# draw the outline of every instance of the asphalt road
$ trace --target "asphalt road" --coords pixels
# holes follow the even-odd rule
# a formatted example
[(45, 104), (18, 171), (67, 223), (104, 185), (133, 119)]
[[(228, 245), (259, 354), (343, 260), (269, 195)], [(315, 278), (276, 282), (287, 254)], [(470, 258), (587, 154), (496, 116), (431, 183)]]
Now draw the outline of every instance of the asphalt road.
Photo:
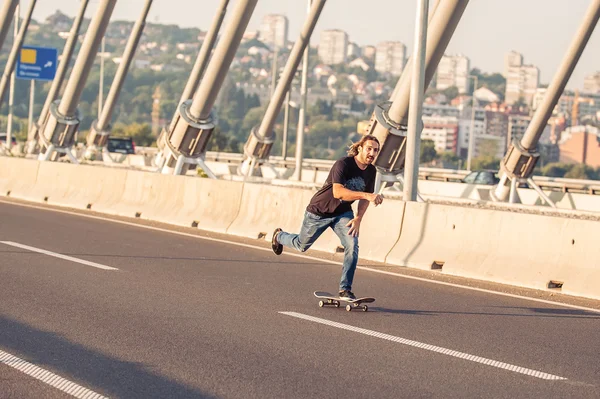
[(47, 378), (37, 379), (15, 367), (15, 361), (1, 361), (3, 352), (62, 378), (67, 384), (78, 384), (68, 392), (80, 398), (83, 392), (117, 398), (344, 398), (469, 398), (600, 397), (600, 313), (386, 275), (359, 270), (355, 279), (354, 293), (378, 298), (366, 313), (332, 308), (319, 308), (313, 290), (336, 290), (341, 267), (315, 259), (273, 255), (265, 242), (247, 245), (247, 241), (227, 238), (231, 243), (10, 204), (1, 202), (0, 213), (0, 398), (69, 397)]

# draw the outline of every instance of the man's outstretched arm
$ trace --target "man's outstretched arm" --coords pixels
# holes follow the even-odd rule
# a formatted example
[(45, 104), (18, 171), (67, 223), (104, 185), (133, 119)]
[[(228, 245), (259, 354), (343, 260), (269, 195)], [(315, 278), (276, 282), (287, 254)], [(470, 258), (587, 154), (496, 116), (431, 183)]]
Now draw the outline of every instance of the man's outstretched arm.
[(333, 194), (334, 198), (346, 201), (365, 200), (369, 202), (373, 202), (376, 206), (382, 203), (383, 199), (381, 195), (373, 193), (361, 192), (350, 190), (346, 188), (341, 184), (337, 183), (333, 183)]
[(353, 236), (358, 237), (360, 228), (360, 225), (362, 221), (363, 216), (365, 213), (369, 205), (369, 200), (359, 200), (357, 214), (346, 226), (350, 227), (348, 234)]
[(366, 200), (360, 200), (358, 204), (357, 215), (358, 218), (362, 219), (366, 211), (369, 206), (370, 202)]

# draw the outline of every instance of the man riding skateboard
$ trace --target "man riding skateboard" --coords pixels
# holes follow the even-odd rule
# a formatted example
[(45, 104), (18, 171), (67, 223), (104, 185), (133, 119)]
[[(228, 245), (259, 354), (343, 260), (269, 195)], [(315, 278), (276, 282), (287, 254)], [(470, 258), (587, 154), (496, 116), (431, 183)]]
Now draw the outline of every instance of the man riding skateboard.
[[(299, 234), (293, 234), (285, 232), (278, 228), (274, 231), (272, 239), (272, 249), (277, 256), (283, 252), (283, 246), (291, 247), (301, 252), (308, 250), (321, 234), (329, 227), (335, 232), (344, 248), (344, 256), (342, 272), (339, 288), (339, 296), (343, 298), (356, 299), (351, 289), (358, 260), (358, 239), (361, 221), (371, 201), (376, 206), (382, 203), (384, 196), (373, 193), (375, 184), (376, 170), (372, 164), (379, 151), (380, 143), (374, 135), (364, 135), (360, 141), (351, 145), (348, 151), (348, 156), (340, 159), (335, 162), (323, 186), (312, 198), (306, 209), (302, 226)], [(354, 214), (351, 205), (355, 200), (359, 201), (356, 217)]]

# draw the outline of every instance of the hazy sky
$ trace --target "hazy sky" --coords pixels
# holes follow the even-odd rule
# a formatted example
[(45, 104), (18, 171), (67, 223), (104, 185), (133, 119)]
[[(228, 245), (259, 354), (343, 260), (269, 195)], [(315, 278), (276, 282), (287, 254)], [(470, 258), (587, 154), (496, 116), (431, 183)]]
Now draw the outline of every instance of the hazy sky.
[[(447, 49), (447, 53), (462, 53), (470, 58), (472, 67), (477, 67), (486, 72), (502, 72), (504, 54), (512, 49), (524, 54), (525, 62), (540, 67), (542, 83), (548, 83), (556, 70), (585, 13), (590, 1), (586, 0), (471, 0)], [(373, 44), (386, 40), (398, 40), (404, 42), (411, 52), (413, 40), (416, 0), (329, 0), (318, 23), (312, 43), (318, 42), (320, 30), (336, 28), (344, 30), (349, 34), (350, 40), (360, 45)], [(207, 29), (221, 0), (154, 0), (148, 21)], [(296, 39), (306, 14), (307, 0), (259, 0), (248, 29), (253, 30), (257, 29), (263, 16), (270, 13), (279, 13), (287, 15), (290, 21), (290, 40)], [(596, 28), (567, 87), (574, 89), (583, 87), (583, 77), (600, 69), (600, 27)], [(33, 17), (40, 20), (58, 9), (71, 16), (76, 12), (79, 0), (39, 0)], [(118, 0), (112, 19), (133, 20), (140, 14), (144, 0)], [(91, 16), (99, 1), (92, 0), (86, 15)], [(233, 9), (237, 1), (231, 0), (229, 10)], [(21, 0), (23, 5), (29, 4), (29, 0)]]

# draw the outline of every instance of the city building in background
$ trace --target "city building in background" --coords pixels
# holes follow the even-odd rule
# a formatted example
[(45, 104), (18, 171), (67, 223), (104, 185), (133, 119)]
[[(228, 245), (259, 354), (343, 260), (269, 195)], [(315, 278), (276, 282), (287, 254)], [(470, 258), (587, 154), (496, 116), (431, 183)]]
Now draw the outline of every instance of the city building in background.
[(495, 138), (498, 144), (498, 149), (494, 156), (498, 158), (502, 158), (508, 146), (508, 140), (509, 118), (507, 114), (503, 112), (485, 111), (486, 135)]
[[(576, 90), (573, 92), (566, 91), (562, 94), (553, 111), (553, 116), (561, 116), (567, 118), (571, 126), (575, 126), (588, 119), (597, 119), (598, 112), (600, 112), (600, 92), (594, 93), (584, 91), (583, 93)], [(538, 88), (533, 100), (532, 109), (534, 111), (538, 108), (542, 101), (547, 90), (546, 88)]]
[(565, 163), (584, 164), (593, 167), (600, 167), (600, 142), (599, 144), (600, 130), (592, 126), (575, 126), (570, 127), (563, 131), (559, 142), (560, 156), (560, 162)]
[(451, 87), (457, 87), (460, 93), (468, 93), (470, 88), (470, 81), (469, 77), (470, 69), (470, 62), (469, 58), (463, 55), (443, 55), (437, 69), (437, 74), (436, 89), (441, 90)]
[(375, 59), (375, 69), (377, 72), (390, 74), (394, 76), (400, 76), (404, 68), (406, 61), (406, 47), (403, 43), (396, 41), (386, 41), (378, 44), (376, 48)]
[(518, 140), (522, 139), (531, 121), (531, 117), (523, 115), (517, 115), (513, 114), (508, 116), (508, 128), (507, 147), (509, 146), (514, 137)]
[(456, 153), (457, 151), (458, 134), (459, 126), (457, 117), (453, 116), (442, 116), (434, 115), (432, 116), (423, 116), (423, 129), (421, 133), (421, 138), (432, 140), (434, 143), (436, 152), (440, 153), (447, 152)]
[(361, 49), (357, 44), (353, 42), (349, 42), (348, 44), (347, 51), (347, 59), (352, 60), (361, 56)]
[(363, 46), (361, 49), (363, 58), (371, 59), (371, 60), (375, 58), (376, 52), (376, 47), (371, 45), (366, 45), (368, 46)]
[(318, 55), (321, 62), (330, 65), (345, 63), (347, 59), (348, 38), (348, 34), (341, 30), (333, 29), (335, 30), (326, 30), (321, 32), (318, 50)]
[(523, 64), (523, 56), (522, 54), (515, 51), (511, 51), (505, 55), (503, 74), (504, 77), (507, 78), (511, 67), (521, 67)]
[(287, 16), (276, 14), (271, 14), (264, 16), (260, 28), (260, 38), (262, 42), (271, 46), (276, 46), (279, 48), (283, 48), (287, 47), (289, 23)]
[(523, 65), (523, 58), (521, 54), (515, 52), (511, 52), (506, 55), (505, 62), (505, 76), (506, 80), (505, 99), (506, 103), (513, 104), (522, 100), (528, 106), (532, 105), (534, 97), (539, 86), (540, 72), (536, 65)]
[(475, 106), (475, 113), (472, 123), (472, 107), (470, 106), (463, 106), (459, 107), (460, 111), (459, 128), (458, 153), (460, 157), (466, 158), (468, 154), (469, 141), (471, 138), (471, 125), (473, 122), (473, 157), (478, 157), (479, 140), (486, 135), (486, 130), (485, 109), (480, 107)]
[(600, 71), (598, 71), (585, 77), (584, 82), (584, 86), (583, 88), (586, 93), (589, 93), (600, 94)]

